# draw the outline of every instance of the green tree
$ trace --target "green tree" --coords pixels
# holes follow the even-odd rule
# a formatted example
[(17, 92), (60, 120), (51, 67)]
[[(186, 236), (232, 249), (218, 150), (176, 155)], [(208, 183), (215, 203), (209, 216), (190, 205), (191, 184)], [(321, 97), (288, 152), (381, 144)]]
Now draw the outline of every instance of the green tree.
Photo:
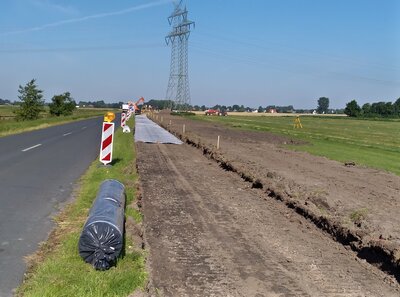
[(73, 111), (76, 107), (76, 103), (75, 102), (71, 97), (69, 92), (66, 92), (63, 94), (53, 96), (52, 101), (49, 105), (50, 110), (50, 114), (57, 116), (64, 115), (64, 116), (71, 115)]
[(325, 97), (321, 97), (318, 99), (318, 103), (317, 112), (321, 114), (326, 113), (328, 112), (329, 104), (329, 98)]
[(18, 120), (34, 120), (39, 118), (40, 112), (44, 111), (44, 105), (43, 94), (42, 96), (43, 91), (38, 89), (36, 84), (36, 80), (34, 78), (23, 87), (20, 84), (18, 92), (21, 94), (17, 97), (21, 100), (20, 108), (15, 111), (17, 121)]
[(400, 98), (398, 98), (393, 104), (394, 114), (398, 116), (400, 116)]
[(346, 108), (344, 109), (344, 113), (347, 115), (351, 117), (356, 117), (360, 115), (361, 109), (356, 100), (353, 100), (346, 104)]
[(240, 107), (240, 106), (236, 104), (232, 106), (232, 111), (239, 111)]
[(366, 116), (370, 115), (371, 111), (371, 104), (367, 103), (365, 103), (362, 107), (362, 113), (365, 117)]

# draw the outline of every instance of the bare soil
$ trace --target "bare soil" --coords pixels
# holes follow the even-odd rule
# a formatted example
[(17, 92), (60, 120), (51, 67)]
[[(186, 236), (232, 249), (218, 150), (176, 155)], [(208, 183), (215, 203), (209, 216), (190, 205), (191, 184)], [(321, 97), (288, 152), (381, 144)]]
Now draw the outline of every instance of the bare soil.
[[(333, 235), (341, 242), (349, 245), (358, 252), (359, 256), (379, 266), (400, 280), (400, 177), (380, 170), (356, 166), (351, 166), (305, 153), (285, 149), (285, 145), (297, 145), (298, 141), (285, 137), (266, 132), (254, 132), (228, 128), (218, 124), (199, 121), (192, 121), (186, 118), (174, 116), (164, 113), (162, 125), (187, 142), (201, 149), (210, 157), (216, 160), (227, 169), (233, 170), (265, 191), (268, 195), (283, 201), (289, 206), (315, 222), (319, 226)], [(217, 135), (220, 135), (220, 150), (216, 149)], [(182, 125), (185, 124), (186, 134), (182, 135)]]
[[(399, 204), (395, 191), (400, 185), (398, 177), (366, 168), (348, 167), (328, 160), (286, 150), (280, 147), (283, 143), (291, 143), (290, 139), (269, 134), (228, 129), (217, 125), (173, 117), (169, 126), (169, 115), (163, 114), (163, 124), (168, 124), (170, 130), (181, 135), (183, 122), (187, 132), (181, 137), (192, 145), (137, 144), (137, 165), (140, 178), (142, 198), (141, 203), (144, 216), (144, 237), (149, 253), (148, 265), (150, 272), (149, 295), (154, 296), (400, 296), (399, 285), (395, 278), (370, 265), (353, 251), (362, 252), (364, 246), (370, 248), (366, 240), (372, 241), (374, 232), (380, 233), (376, 241), (384, 243), (382, 249), (375, 253), (381, 265), (382, 254), (388, 243), (395, 243), (397, 217), (387, 218), (377, 224), (381, 231), (374, 230), (374, 224), (381, 219), (379, 206), (398, 208)], [(376, 194), (380, 189), (385, 195), (382, 202), (363, 204), (365, 197), (358, 199), (358, 195), (370, 194), (372, 190)], [(318, 224), (346, 242), (347, 246), (335, 241), (319, 228)], [(376, 190), (366, 179), (374, 180), (371, 175), (376, 176), (388, 186), (387, 190), (382, 183)], [(215, 147), (217, 135), (221, 135), (221, 148), (217, 151)], [(389, 208), (386, 213), (390, 216), (395, 210)], [(379, 210), (375, 217), (375, 208)], [(209, 159), (218, 160), (219, 164)], [(386, 224), (392, 228), (385, 229)]]

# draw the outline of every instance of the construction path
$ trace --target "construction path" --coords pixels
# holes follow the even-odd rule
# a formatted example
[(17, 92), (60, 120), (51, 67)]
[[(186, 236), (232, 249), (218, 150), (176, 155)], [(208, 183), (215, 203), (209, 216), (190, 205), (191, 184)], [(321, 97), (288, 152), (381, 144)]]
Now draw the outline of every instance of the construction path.
[(137, 143), (137, 163), (141, 184), (146, 247), (149, 251), (150, 291), (151, 296), (293, 296), (352, 296), (356, 297), (389, 296), (400, 296), (399, 285), (393, 282), (382, 272), (356, 257), (354, 253), (331, 239), (312, 224), (278, 201), (270, 198), (260, 190), (253, 188), (234, 173), (224, 171), (215, 163), (205, 158), (200, 151), (187, 145)]

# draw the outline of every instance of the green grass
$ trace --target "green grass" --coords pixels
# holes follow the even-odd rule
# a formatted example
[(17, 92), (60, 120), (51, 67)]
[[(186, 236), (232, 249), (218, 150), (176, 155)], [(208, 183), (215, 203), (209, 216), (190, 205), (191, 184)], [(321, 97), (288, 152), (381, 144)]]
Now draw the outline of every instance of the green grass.
[(276, 117), (268, 116), (252, 117), (242, 116), (212, 117), (198, 116), (192, 118), (208, 121), (216, 121), (232, 127), (249, 130), (266, 131), (291, 137), (298, 139), (308, 141), (307, 145), (287, 146), (291, 149), (305, 151), (315, 155), (324, 156), (331, 159), (343, 162), (350, 161), (354, 161), (357, 165), (361, 165), (386, 170), (394, 173), (400, 176), (400, 120), (360, 120), (343, 117), (322, 117), (304, 116), (300, 118), (304, 129), (294, 129), (293, 126), (294, 117)]
[(50, 116), (48, 112), (41, 113), (41, 119), (30, 121), (17, 121), (12, 118), (4, 118), (4, 116), (9, 116), (14, 115), (12, 111), (18, 108), (14, 106), (0, 106), (0, 137), (13, 134), (40, 129), (56, 125), (64, 124), (65, 123), (97, 116), (102, 116), (108, 111), (112, 111), (109, 109), (81, 108), (75, 110), (72, 116), (61, 116), (60, 117)]
[(365, 219), (368, 213), (368, 209), (364, 208), (353, 211), (350, 215), (350, 220), (354, 223), (358, 223)]
[(112, 178), (120, 181), (126, 186), (127, 200), (126, 216), (131, 216), (137, 221), (141, 221), (141, 215), (130, 205), (135, 198), (137, 174), (134, 163), (135, 157), (134, 144), (132, 134), (124, 134), (120, 127), (115, 134), (114, 153), (113, 159), (117, 162), (111, 167), (101, 167), (99, 161), (95, 161), (81, 179), (81, 186), (73, 203), (68, 205), (56, 219), (57, 226), (47, 242), (43, 244), (38, 253), (30, 257), (32, 266), (29, 270), (28, 277), (18, 291), (18, 296), (34, 297), (66, 296), (92, 297), (103, 296), (127, 296), (137, 288), (144, 288), (147, 276), (145, 270), (143, 253), (134, 250), (133, 243), (127, 234), (125, 242), (125, 255), (119, 259), (116, 266), (107, 271), (96, 271), (91, 265), (84, 262), (80, 257), (78, 251), (78, 240), (90, 208), (102, 181)]
[(0, 120), (3, 117), (12, 117), (16, 115), (12, 112), (18, 109), (17, 108), (17, 107), (12, 105), (0, 105)]

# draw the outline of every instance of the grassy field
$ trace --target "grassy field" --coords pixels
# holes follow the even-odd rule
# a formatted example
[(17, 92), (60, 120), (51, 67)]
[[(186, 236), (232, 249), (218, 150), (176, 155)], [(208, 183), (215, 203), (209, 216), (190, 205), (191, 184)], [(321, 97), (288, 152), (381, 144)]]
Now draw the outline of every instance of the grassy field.
[(14, 106), (1, 105), (0, 108), (0, 137), (12, 134), (15, 134), (27, 131), (35, 130), (45, 128), (51, 126), (62, 124), (73, 121), (98, 116), (102, 116), (108, 111), (113, 111), (109, 109), (89, 108), (79, 108), (74, 111), (73, 115), (69, 116), (62, 116), (58, 117), (50, 116), (48, 112), (42, 113), (41, 118), (37, 120), (31, 121), (23, 121), (17, 122), (13, 117), (14, 115), (13, 110), (18, 108)]
[(352, 161), (359, 165), (364, 165), (370, 167), (387, 170), (400, 176), (400, 120), (360, 120), (342, 117), (326, 117), (304, 116), (300, 117), (303, 129), (294, 129), (293, 124), (294, 118), (283, 116), (234, 116), (230, 115), (226, 117), (213, 117), (200, 116), (192, 117), (207, 121), (217, 121), (232, 127), (249, 130), (268, 131), (273, 133), (285, 135), (306, 141), (310, 144), (299, 146), (287, 146), (292, 149), (306, 151), (315, 155), (324, 156), (331, 159), (343, 162), (348, 161)]
[(137, 175), (134, 162), (135, 158), (134, 144), (132, 134), (123, 134), (120, 127), (116, 133), (115, 138), (113, 159), (118, 161), (111, 167), (101, 167), (99, 161), (95, 161), (81, 179), (81, 186), (72, 204), (68, 205), (56, 219), (57, 226), (47, 242), (42, 245), (38, 253), (30, 257), (30, 268), (25, 283), (18, 289), (18, 296), (32, 297), (69, 296), (87, 297), (108, 296), (127, 296), (137, 288), (143, 288), (147, 277), (144, 265), (144, 255), (133, 248), (134, 244), (128, 233), (126, 234), (125, 253), (119, 260), (116, 266), (107, 271), (96, 271), (91, 265), (84, 262), (80, 257), (78, 251), (78, 240), (90, 208), (102, 181), (112, 178), (121, 181), (126, 187), (127, 198), (126, 217), (131, 216), (137, 222), (141, 220), (141, 215), (131, 205), (136, 196), (136, 185)]

